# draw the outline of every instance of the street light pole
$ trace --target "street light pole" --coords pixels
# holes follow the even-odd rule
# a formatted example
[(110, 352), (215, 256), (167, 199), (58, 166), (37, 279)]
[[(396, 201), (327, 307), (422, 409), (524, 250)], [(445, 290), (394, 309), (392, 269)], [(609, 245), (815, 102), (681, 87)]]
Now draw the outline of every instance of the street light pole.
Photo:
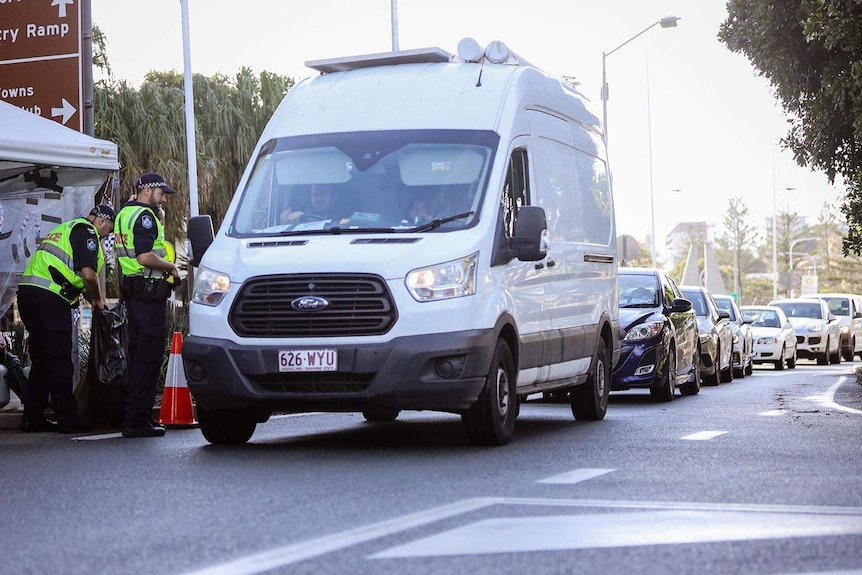
[(605, 140), (607, 143), (607, 101), (609, 96), (608, 91), (606, 68), (606, 61), (607, 57), (657, 25), (666, 28), (676, 27), (678, 22), (681, 18), (673, 16), (667, 16), (653, 23), (621, 44), (609, 51), (602, 53), (602, 80), (601, 97), (603, 105), (602, 127)]
[[(606, 147), (608, 142), (607, 111), (608, 89), (606, 67), (606, 61), (607, 57), (657, 25), (666, 28), (676, 27), (679, 17), (667, 16), (651, 24), (644, 29), (613, 49), (602, 53), (602, 85), (601, 89), (602, 109), (602, 128)], [(649, 72), (647, 68), (647, 98), (649, 133), (650, 190), (651, 236), (651, 252), (652, 268), (656, 267), (655, 230), (655, 216), (652, 163), (651, 115), (649, 97)]]
[(807, 241), (816, 240), (816, 237), (807, 237), (803, 238), (799, 238), (790, 242), (789, 253), (788, 285), (790, 292), (789, 296), (793, 297), (792, 293), (793, 289), (790, 275), (793, 270), (793, 256), (794, 246), (798, 243)]

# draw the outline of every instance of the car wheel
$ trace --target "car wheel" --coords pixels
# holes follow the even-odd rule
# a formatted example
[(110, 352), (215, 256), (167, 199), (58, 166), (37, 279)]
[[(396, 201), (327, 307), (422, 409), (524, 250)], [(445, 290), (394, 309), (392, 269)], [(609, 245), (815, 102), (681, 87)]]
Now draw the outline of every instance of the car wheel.
[(849, 342), (849, 346), (845, 348), (843, 352), (843, 357), (844, 361), (851, 362), (853, 361), (854, 356), (855, 342), (855, 338)]
[[(732, 382), (734, 378), (734, 371), (733, 366), (732, 355), (731, 353), (726, 369), (720, 371), (719, 373), (720, 381), (724, 383)], [(720, 362), (721, 356), (719, 353), (718, 358)]]
[(665, 372), (663, 377), (659, 379), (659, 386), (654, 386), (649, 388), (650, 394), (655, 401), (668, 402), (674, 400), (677, 376), (677, 370), (675, 349), (671, 348), (668, 353)]
[(469, 441), (475, 445), (497, 446), (506, 444), (511, 438), (514, 430), (517, 408), (518, 396), (515, 391), (515, 365), (510, 348), (504, 340), (498, 340), (483, 389), (476, 401), (461, 417)]
[(688, 381), (679, 387), (681, 395), (686, 396), (695, 395), (699, 393), (701, 385), (700, 360), (699, 353), (696, 352), (693, 361), (693, 367)]
[(830, 342), (827, 338), (825, 350), (821, 355), (817, 357), (817, 365), (827, 365), (829, 362), (829, 346)]
[(393, 408), (388, 408), (384, 407), (382, 408), (378, 408), (363, 410), (362, 414), (366, 421), (376, 423), (391, 422), (395, 421), (400, 413), (400, 410)]
[(794, 351), (792, 356), (786, 360), (786, 364), (789, 369), (795, 369), (797, 362), (798, 358), (796, 349), (794, 347)]
[(206, 440), (215, 445), (230, 444), (236, 445), (246, 443), (254, 433), (258, 419), (255, 414), (247, 410), (213, 410), (203, 409), (198, 405), (196, 409), (201, 431)]
[(587, 382), (571, 389), (571, 409), (576, 420), (602, 420), (605, 416), (608, 406), (611, 376), (610, 358), (606, 343), (603, 338), (599, 343)]
[(781, 353), (779, 360), (775, 361), (774, 364), (776, 370), (784, 370), (785, 367), (786, 347), (782, 346)]
[(713, 372), (708, 374), (702, 374), (702, 380), (705, 385), (715, 386), (719, 384), (719, 365), (718, 358), (721, 354), (717, 354), (717, 356), (712, 358), (712, 362)]
[(748, 356), (748, 361), (744, 369), (745, 375), (749, 376), (753, 374), (753, 350), (751, 350)]
[(834, 353), (830, 352), (829, 351), (829, 347), (827, 344), (827, 352), (829, 352), (829, 362), (831, 364), (840, 364), (842, 359), (841, 352), (840, 339), (839, 343)]

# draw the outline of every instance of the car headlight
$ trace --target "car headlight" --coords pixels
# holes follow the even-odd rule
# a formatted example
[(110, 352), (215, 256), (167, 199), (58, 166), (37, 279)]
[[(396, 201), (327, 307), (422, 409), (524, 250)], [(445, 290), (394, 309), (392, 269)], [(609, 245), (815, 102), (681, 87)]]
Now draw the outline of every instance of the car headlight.
[(823, 330), (823, 325), (819, 323), (816, 324), (808, 325), (807, 330), (809, 332), (822, 332)]
[(659, 321), (653, 321), (640, 324), (629, 329), (624, 337), (624, 341), (635, 341), (653, 338), (660, 334), (663, 328), (663, 322)]
[(476, 281), (478, 252), (466, 257), (414, 270), (408, 273), (405, 284), (413, 298), (420, 302), (435, 301), (459, 297), (474, 295), (476, 290)]
[(199, 267), (195, 276), (192, 300), (194, 302), (209, 306), (217, 306), (224, 298), (230, 290), (230, 277), (226, 274), (203, 267)]
[(701, 334), (699, 335), (700, 343), (703, 344), (707, 344), (711, 341), (712, 337), (711, 334)]
[(737, 334), (733, 334), (732, 338), (732, 342), (733, 344), (737, 344), (739, 341), (739, 335)]
[(761, 337), (763, 338), (758, 338), (757, 343), (757, 344), (762, 345), (771, 345), (780, 343), (778, 338), (776, 337)]
[(843, 334), (849, 334), (850, 328), (849, 330), (849, 326), (841, 326), (840, 328), (840, 332)]

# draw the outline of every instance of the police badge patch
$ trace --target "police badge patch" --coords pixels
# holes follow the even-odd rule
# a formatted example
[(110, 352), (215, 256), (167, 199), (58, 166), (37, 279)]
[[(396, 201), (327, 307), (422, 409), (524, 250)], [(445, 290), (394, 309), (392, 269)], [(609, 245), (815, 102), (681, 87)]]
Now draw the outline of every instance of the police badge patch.
[(144, 215), (141, 220), (141, 222), (142, 226), (146, 229), (151, 229), (153, 226), (153, 221), (152, 217), (148, 215)]
[(88, 238), (86, 242), (87, 249), (91, 251), (96, 251), (97, 249), (97, 244), (96, 240), (92, 238)]

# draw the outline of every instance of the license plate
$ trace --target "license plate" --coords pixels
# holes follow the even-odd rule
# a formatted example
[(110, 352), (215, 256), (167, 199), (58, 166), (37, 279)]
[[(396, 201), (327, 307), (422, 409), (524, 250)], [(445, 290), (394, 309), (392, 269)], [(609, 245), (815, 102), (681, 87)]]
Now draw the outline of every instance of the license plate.
[(316, 372), (337, 371), (337, 350), (333, 349), (308, 349), (306, 350), (279, 350), (278, 355), (279, 372)]

